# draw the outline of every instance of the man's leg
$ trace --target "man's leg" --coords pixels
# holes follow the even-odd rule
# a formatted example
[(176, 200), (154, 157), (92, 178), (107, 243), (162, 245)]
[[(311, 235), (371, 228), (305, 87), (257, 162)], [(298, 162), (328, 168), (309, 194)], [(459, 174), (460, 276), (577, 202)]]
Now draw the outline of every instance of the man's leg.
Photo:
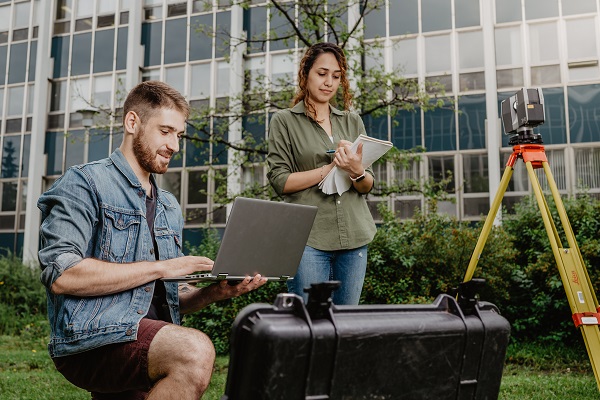
[(172, 325), (167, 325), (158, 331), (151, 343), (148, 354), (148, 375), (155, 384), (148, 395), (147, 400), (159, 399), (164, 400), (174, 399), (179, 400), (191, 399), (196, 400), (204, 393), (208, 386), (212, 373), (215, 357), (215, 352), (213, 344), (205, 334), (195, 329)]

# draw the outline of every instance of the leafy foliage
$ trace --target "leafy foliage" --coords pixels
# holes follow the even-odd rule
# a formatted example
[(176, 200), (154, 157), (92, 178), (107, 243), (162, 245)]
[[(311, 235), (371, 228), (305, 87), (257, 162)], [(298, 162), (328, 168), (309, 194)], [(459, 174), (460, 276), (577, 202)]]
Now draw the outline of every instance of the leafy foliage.
[(24, 265), (18, 257), (10, 255), (0, 258), (0, 334), (17, 334), (23, 331), (30, 335), (44, 334), (46, 331), (44, 327), (40, 327), (39, 321), (46, 316), (46, 292), (39, 279), (39, 272)]

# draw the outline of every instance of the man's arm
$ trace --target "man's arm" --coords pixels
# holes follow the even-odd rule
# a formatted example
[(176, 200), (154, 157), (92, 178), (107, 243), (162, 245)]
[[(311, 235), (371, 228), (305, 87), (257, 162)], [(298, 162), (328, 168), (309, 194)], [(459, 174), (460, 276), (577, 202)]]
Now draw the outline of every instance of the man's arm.
[(239, 283), (233, 286), (228, 284), (226, 280), (203, 287), (199, 288), (185, 283), (179, 284), (179, 302), (181, 314), (187, 314), (195, 312), (214, 302), (240, 296), (264, 285), (268, 281), (259, 274), (252, 278), (247, 277)]
[(171, 277), (189, 274), (199, 271), (211, 271), (214, 262), (206, 257), (186, 256), (162, 261), (147, 261), (131, 263), (113, 263), (90, 258), (84, 259), (74, 266), (65, 270), (54, 282), (51, 287), (51, 291), (55, 294), (81, 296), (98, 296), (116, 293), (131, 289), (160, 278)]

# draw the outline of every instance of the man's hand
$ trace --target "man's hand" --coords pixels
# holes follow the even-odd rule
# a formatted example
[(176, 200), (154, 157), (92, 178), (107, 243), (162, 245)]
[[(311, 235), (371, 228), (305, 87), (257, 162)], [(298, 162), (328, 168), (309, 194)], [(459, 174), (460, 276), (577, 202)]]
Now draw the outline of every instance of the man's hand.
[(162, 261), (164, 267), (163, 276), (160, 277), (166, 278), (192, 274), (196, 272), (211, 271), (213, 267), (214, 263), (211, 259), (205, 257), (195, 256), (185, 256)]
[(206, 287), (198, 288), (188, 284), (179, 284), (180, 313), (185, 314), (195, 312), (203, 308), (212, 303), (230, 298), (237, 297), (263, 286), (268, 280), (259, 274), (253, 277), (248, 276), (238, 283), (234, 285), (230, 285), (227, 280), (212, 284)]

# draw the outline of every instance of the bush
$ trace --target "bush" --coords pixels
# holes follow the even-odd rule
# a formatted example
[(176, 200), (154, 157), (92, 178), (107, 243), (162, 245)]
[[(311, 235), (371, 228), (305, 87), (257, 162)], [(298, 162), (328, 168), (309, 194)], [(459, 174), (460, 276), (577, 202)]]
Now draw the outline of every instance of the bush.
[(0, 334), (13, 335), (18, 334), (25, 330), (29, 326), (37, 326), (41, 320), (45, 319), (46, 315), (46, 293), (44, 288), (39, 279), (39, 272), (23, 264), (20, 259), (12, 255), (0, 257)]

